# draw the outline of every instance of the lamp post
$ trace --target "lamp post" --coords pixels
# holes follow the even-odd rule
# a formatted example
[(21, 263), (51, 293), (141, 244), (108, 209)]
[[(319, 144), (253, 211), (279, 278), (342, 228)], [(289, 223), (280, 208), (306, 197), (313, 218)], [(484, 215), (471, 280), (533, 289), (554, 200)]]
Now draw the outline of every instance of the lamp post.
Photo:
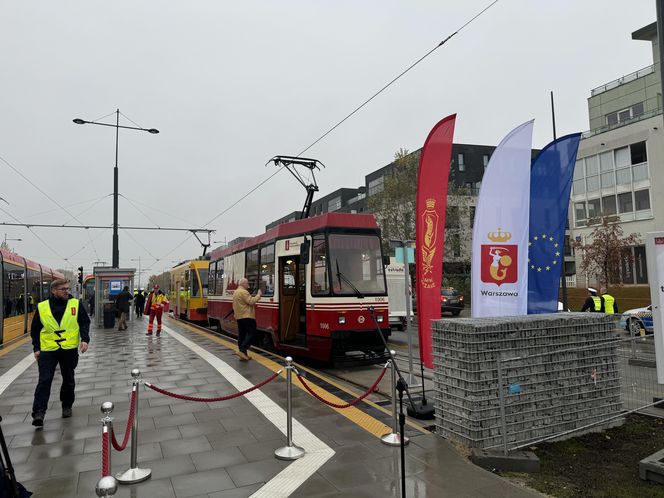
[(112, 268), (119, 268), (118, 230), (118, 152), (119, 128), (134, 130), (143, 131), (153, 134), (158, 134), (159, 130), (153, 128), (149, 129), (138, 127), (123, 126), (119, 125), (119, 116), (120, 112), (118, 108), (116, 111), (116, 124), (101, 123), (92, 121), (88, 121), (78, 118), (72, 121), (77, 124), (91, 124), (116, 128), (115, 151), (114, 183), (113, 206), (113, 237)]
[(138, 285), (139, 289), (142, 288), (141, 285), (141, 260), (140, 255), (138, 258), (130, 259), (130, 261), (138, 261)]
[(22, 239), (20, 238), (7, 238), (7, 234), (5, 232), (4, 237), (3, 247), (5, 247), (9, 248), (7, 244), (7, 241), (22, 241)]

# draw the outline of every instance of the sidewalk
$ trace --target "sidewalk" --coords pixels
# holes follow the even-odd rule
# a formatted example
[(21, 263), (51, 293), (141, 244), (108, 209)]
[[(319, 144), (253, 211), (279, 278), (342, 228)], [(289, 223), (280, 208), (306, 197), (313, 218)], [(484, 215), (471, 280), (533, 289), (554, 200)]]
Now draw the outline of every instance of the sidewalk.
[[(293, 388), (294, 443), (307, 449), (305, 457), (289, 463), (275, 459), (274, 450), (285, 445), (285, 382), (280, 377), (244, 397), (217, 403), (199, 403), (172, 398), (141, 388), (139, 406), (139, 468), (152, 468), (152, 479), (135, 485), (121, 485), (115, 497), (246, 497), (250, 496), (339, 497), (373, 497), (400, 496), (400, 450), (383, 445), (373, 433), (384, 424), (356, 410), (354, 418), (326, 406), (301, 389)], [(57, 373), (43, 431), (32, 428), (30, 413), (37, 372), (34, 362), (0, 394), (2, 425), (19, 481), (38, 497), (63, 498), (95, 496), (94, 487), (101, 475), (101, 402), (114, 402), (115, 432), (120, 441), (124, 435), (129, 407), (131, 368), (140, 368), (143, 378), (164, 389), (203, 397), (222, 396), (267, 379), (272, 373), (267, 359), (242, 362), (219, 339), (197, 333), (172, 320), (165, 320), (165, 330), (159, 338), (145, 336), (146, 318), (130, 322), (128, 331), (91, 328), (91, 349), (81, 357), (77, 371), (77, 396), (72, 419), (61, 419), (58, 395), (60, 380)], [(434, 435), (409, 431), (411, 442), (406, 448), (407, 497), (519, 497), (542, 496), (518, 487), (467, 462), (448, 442)], [(27, 343), (0, 357), (0, 389), (12, 367), (22, 361), (28, 362), (32, 346)], [(128, 469), (129, 447), (121, 454), (112, 449), (112, 474)]]

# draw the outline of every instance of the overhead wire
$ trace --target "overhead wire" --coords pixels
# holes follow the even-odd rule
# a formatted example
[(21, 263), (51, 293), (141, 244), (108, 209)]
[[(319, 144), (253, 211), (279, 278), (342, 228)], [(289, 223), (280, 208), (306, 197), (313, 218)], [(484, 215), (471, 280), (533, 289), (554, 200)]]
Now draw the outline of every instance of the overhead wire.
[[(53, 248), (44, 240), (30, 227), (26, 226), (27, 229), (47, 248), (60, 259), (66, 262), (66, 259)], [(13, 219), (18, 223), (23, 223), (23, 222), (10, 213), (1, 207), (0, 210), (9, 216)]]

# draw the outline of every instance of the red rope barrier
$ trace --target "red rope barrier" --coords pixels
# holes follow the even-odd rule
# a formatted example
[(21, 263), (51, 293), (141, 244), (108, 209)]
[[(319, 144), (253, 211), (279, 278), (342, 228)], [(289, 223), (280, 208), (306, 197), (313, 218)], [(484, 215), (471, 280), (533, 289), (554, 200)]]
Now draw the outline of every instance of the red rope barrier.
[(248, 393), (265, 385), (278, 377), (281, 371), (279, 371), (260, 383), (245, 390), (225, 396), (209, 398), (195, 397), (173, 393), (157, 387), (145, 381), (145, 385), (151, 389), (162, 394), (178, 399), (201, 402), (213, 402), (230, 400)]
[(111, 432), (112, 440), (112, 444), (115, 450), (119, 451), (123, 451), (126, 447), (128, 442), (135, 414), (136, 402), (136, 391), (137, 390), (133, 389), (131, 394), (130, 407), (128, 419), (122, 444), (118, 443), (115, 436), (114, 427), (112, 427)]
[(107, 432), (108, 431), (104, 430), (102, 432), (102, 477), (108, 476), (110, 475), (109, 460), (109, 452)]
[(306, 382), (303, 377), (302, 378), (298, 372), (296, 374), (298, 378), (307, 391), (317, 399), (327, 405), (335, 408), (342, 409), (348, 408), (355, 405), (368, 396), (370, 393), (375, 392), (378, 385), (384, 376), (386, 372), (386, 367), (384, 367), (381, 373), (376, 381), (364, 394), (352, 401), (348, 403), (342, 404), (336, 404), (328, 401), (324, 399), (312, 390)]

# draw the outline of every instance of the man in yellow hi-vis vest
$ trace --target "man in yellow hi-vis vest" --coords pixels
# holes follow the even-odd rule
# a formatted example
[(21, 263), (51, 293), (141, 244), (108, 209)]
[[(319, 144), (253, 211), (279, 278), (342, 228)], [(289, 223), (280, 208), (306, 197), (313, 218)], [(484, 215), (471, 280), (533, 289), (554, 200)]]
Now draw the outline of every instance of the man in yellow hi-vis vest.
[(619, 313), (618, 309), (618, 305), (615, 298), (611, 295), (607, 293), (607, 289), (603, 286), (600, 290), (603, 311), (607, 314), (617, 314)]
[(75, 381), (74, 374), (78, 361), (78, 350), (84, 354), (88, 348), (90, 319), (84, 307), (79, 305), (79, 300), (72, 297), (69, 293), (69, 282), (64, 279), (56, 279), (50, 284), (51, 294), (49, 299), (39, 303), (31, 325), (31, 334), (35, 359), (37, 360), (39, 369), (39, 379), (35, 391), (32, 414), (32, 425), (42, 427), (49, 400), (51, 387), (56, 368), (59, 364), (63, 378), (60, 394), (62, 406), (62, 418), (72, 417), (72, 408), (75, 398)]
[(603, 312), (602, 300), (597, 294), (597, 290), (592, 287), (588, 287), (588, 291), (589, 295), (583, 305), (581, 311), (583, 312), (587, 311), (596, 312)]

